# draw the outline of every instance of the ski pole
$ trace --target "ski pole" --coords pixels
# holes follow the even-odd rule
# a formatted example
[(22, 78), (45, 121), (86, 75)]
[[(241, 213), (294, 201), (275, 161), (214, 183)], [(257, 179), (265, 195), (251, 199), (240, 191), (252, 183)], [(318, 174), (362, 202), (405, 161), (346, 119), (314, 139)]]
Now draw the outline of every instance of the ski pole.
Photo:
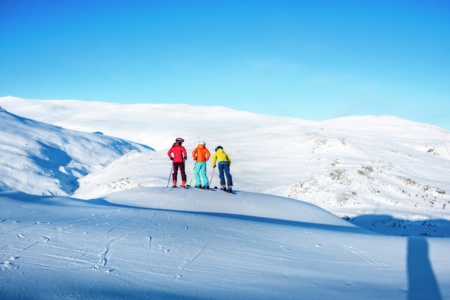
[(211, 185), (214, 174), (215, 167), (214, 169), (213, 167), (213, 169), (210, 181), (209, 182), (209, 187)]
[(189, 186), (192, 186), (192, 180), (195, 175), (195, 169), (197, 162), (195, 162), (193, 169), (193, 174), (190, 180), (190, 182)]
[(173, 165), (172, 165), (169, 176), (167, 184), (167, 187), (169, 187), (169, 184), (170, 180), (173, 170)]

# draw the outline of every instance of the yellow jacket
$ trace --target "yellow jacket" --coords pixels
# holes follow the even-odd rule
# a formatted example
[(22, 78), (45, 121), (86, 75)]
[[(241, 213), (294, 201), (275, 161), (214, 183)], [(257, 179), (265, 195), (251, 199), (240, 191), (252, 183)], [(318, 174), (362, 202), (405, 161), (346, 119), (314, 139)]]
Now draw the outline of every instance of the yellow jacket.
[(223, 151), (223, 149), (218, 149), (214, 154), (212, 158), (212, 164), (213, 168), (216, 167), (216, 160), (217, 162), (217, 163), (226, 162), (230, 165), (231, 165), (231, 160), (230, 156)]

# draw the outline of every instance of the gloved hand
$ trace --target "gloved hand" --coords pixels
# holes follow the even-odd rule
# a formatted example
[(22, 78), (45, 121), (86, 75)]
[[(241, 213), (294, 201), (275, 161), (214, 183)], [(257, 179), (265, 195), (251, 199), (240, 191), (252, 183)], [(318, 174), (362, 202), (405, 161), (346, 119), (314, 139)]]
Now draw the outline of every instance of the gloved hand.
[(173, 157), (172, 157), (169, 159), (173, 161)]

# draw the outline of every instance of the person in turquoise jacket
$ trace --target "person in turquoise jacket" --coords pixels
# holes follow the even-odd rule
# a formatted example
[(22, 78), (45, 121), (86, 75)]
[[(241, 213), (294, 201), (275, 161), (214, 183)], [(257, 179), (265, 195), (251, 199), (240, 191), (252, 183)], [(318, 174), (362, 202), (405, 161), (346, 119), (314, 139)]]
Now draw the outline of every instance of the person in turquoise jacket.
[[(224, 151), (222, 146), (218, 146), (215, 148), (215, 152), (212, 158), (212, 164), (213, 168), (215, 168), (217, 163), (219, 174), (220, 182), (221, 186), (221, 190), (223, 190), (231, 193), (232, 191), (233, 182), (232, 179), (232, 175), (230, 174), (230, 170), (231, 160), (230, 156)], [(226, 186), (225, 183), (225, 176), (226, 178)]]
[[(192, 156), (196, 163), (195, 162), (194, 170), (196, 182), (195, 188), (200, 188), (209, 189), (209, 182), (206, 173), (206, 161), (209, 160), (210, 156), (210, 152), (209, 151), (206, 147), (206, 143), (203, 141), (199, 141), (198, 147), (194, 149), (192, 153)], [(203, 187), (202, 184), (201, 177), (203, 180)]]

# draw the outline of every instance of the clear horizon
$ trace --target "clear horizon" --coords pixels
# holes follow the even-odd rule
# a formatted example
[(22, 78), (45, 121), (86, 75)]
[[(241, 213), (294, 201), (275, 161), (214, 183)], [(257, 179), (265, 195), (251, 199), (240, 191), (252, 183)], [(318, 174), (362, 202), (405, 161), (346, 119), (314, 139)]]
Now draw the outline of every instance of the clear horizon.
[(450, 1), (313, 1), (165, 1), (97, 1), (57, 2), (53, 1), (25, 2), (7, 0), (0, 3), (0, 95), (32, 99), (59, 99), (89, 100), (122, 103), (184, 103), (194, 105), (221, 105), (251, 112), (313, 120), (322, 120), (353, 115), (394, 115), (404, 119), (432, 124), (450, 130), (450, 17)]

